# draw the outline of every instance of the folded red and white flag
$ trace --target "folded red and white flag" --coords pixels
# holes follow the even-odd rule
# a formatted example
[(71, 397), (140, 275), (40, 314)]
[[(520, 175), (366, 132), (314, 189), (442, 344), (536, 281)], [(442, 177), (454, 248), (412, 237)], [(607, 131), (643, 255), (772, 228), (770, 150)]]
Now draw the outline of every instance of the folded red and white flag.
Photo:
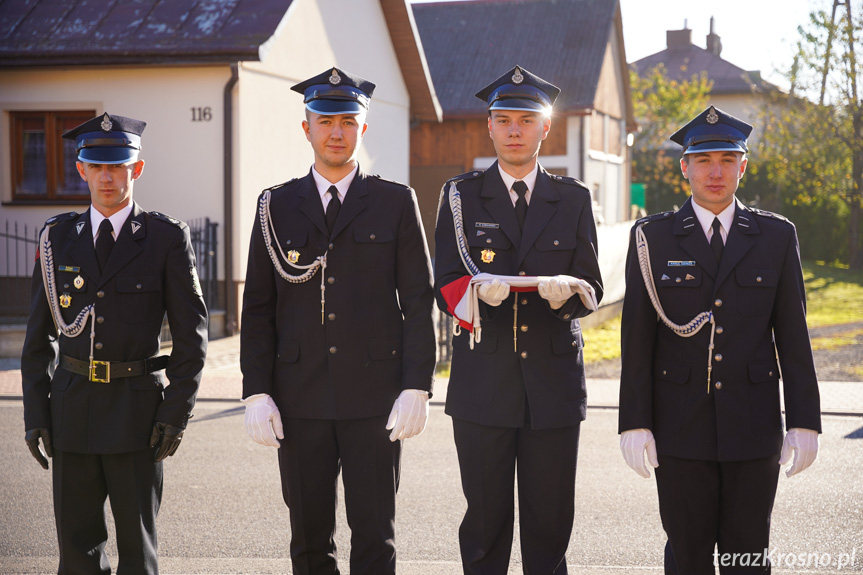
[[(508, 276), (483, 273), (473, 276), (466, 275), (442, 287), (440, 292), (447, 304), (447, 310), (457, 321), (459, 326), (476, 335), (476, 341), (479, 341), (480, 320), (478, 290), (481, 284), (497, 280), (508, 283), (512, 292), (524, 292), (537, 291), (537, 286), (541, 281), (550, 279), (550, 276)], [(566, 279), (569, 284), (579, 296), (583, 304), (592, 311), (596, 311), (598, 307), (594, 288), (584, 280), (570, 276), (553, 276), (559, 279)]]

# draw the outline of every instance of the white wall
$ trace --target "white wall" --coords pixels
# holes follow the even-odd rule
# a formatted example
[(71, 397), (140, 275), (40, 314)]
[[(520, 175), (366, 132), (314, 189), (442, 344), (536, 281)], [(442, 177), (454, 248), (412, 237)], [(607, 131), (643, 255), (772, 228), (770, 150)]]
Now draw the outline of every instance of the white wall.
[[(184, 220), (206, 216), (217, 221), (222, 221), (222, 92), (229, 75), (228, 67), (202, 67), (174, 68), (153, 67), (128, 69), (119, 68), (0, 71), (0, 199), (5, 203), (12, 200), (9, 111), (48, 111), (78, 109), (94, 109), (97, 115), (106, 112), (135, 118), (148, 122), (143, 134), (141, 158), (145, 160), (144, 174), (134, 185), (134, 199), (146, 209), (163, 212)], [(42, 207), (9, 205), (0, 205), (0, 222), (6, 219), (38, 227), (48, 218), (55, 214), (86, 209), (87, 204), (79, 206), (51, 205)], [(192, 107), (211, 107), (211, 121), (192, 122)]]

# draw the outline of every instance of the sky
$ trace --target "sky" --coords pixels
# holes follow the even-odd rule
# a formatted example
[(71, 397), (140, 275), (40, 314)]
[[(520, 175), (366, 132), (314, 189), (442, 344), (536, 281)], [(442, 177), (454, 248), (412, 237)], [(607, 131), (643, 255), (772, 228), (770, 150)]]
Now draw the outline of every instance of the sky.
[[(714, 32), (720, 36), (722, 45), (721, 58), (745, 70), (760, 70), (764, 79), (787, 89), (789, 84), (776, 70), (790, 69), (798, 37), (797, 26), (807, 23), (809, 11), (821, 9), (830, 12), (833, 0), (620, 0), (621, 5), (625, 47), (628, 63), (666, 49), (666, 31), (683, 29), (685, 20), (692, 31), (693, 44), (704, 48), (709, 30), (710, 18), (714, 16)], [(415, 3), (427, 0), (410, 0)]]

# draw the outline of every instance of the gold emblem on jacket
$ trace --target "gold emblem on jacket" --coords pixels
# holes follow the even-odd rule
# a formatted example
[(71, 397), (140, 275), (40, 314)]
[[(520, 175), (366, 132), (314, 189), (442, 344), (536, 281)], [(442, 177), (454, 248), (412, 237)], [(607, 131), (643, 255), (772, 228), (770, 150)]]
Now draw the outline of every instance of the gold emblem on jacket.
[(69, 308), (71, 304), (71, 296), (67, 293), (63, 293), (59, 298), (59, 302), (61, 307), (64, 308)]
[(292, 250), (287, 253), (287, 258), (290, 263), (295, 264), (299, 261), (300, 256), (299, 252), (295, 250)]
[(482, 250), (481, 255), (481, 261), (484, 263), (492, 263), (495, 256), (495, 251), (486, 249), (487, 250)]

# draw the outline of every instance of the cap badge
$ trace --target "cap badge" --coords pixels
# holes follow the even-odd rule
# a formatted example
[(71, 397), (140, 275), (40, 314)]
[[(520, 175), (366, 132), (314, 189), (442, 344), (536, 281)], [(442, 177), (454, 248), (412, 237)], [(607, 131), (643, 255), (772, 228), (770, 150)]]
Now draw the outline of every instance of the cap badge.
[(105, 112), (101, 123), (101, 127), (103, 131), (108, 132), (112, 130), (113, 124), (108, 114)]
[(287, 258), (289, 262), (289, 263), (296, 264), (299, 260), (300, 255), (298, 251), (294, 250), (292, 250), (287, 253)]
[(74, 278), (73, 283), (73, 284), (75, 288), (80, 290), (84, 285), (84, 279), (79, 275)]
[(719, 117), (715, 110), (713, 106), (711, 106), (707, 115), (706, 118), (707, 123), (711, 124), (715, 124), (719, 121)]
[(59, 298), (59, 303), (62, 308), (69, 308), (71, 304), (71, 296), (67, 293), (63, 293)]
[(484, 263), (492, 263), (494, 258), (496, 254), (493, 250), (481, 250), (481, 261)]
[(341, 82), (342, 78), (339, 75), (336, 69), (334, 68), (330, 77), (329, 78), (329, 82), (333, 85), (337, 85)]
[(512, 82), (516, 84), (520, 84), (524, 81), (524, 77), (519, 67), (515, 67), (515, 72), (512, 77)]

